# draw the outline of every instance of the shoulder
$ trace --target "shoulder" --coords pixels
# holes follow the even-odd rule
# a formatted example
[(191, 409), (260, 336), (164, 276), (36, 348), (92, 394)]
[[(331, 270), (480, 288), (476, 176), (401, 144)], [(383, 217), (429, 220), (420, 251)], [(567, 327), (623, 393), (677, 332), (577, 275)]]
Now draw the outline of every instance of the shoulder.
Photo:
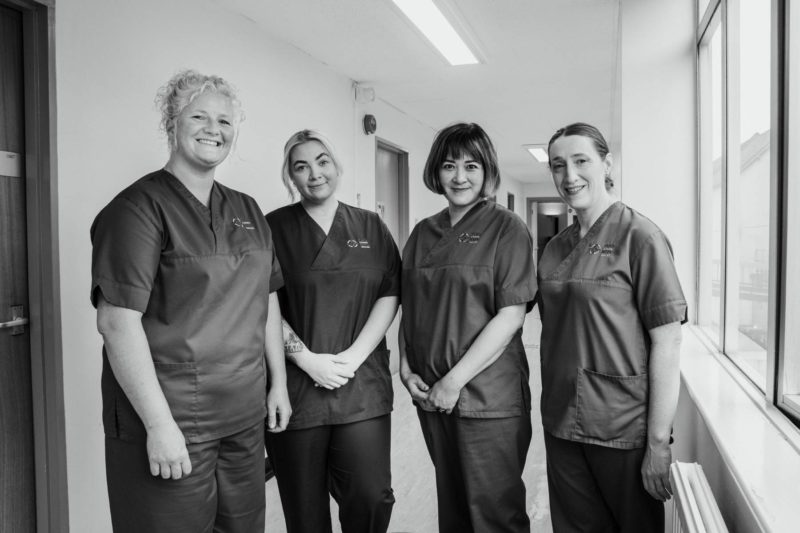
[(358, 207), (352, 206), (343, 202), (340, 202), (340, 209), (342, 214), (349, 220), (362, 225), (375, 226), (382, 226), (383, 222), (379, 215), (375, 212)]
[(636, 210), (622, 203), (622, 207), (619, 214), (619, 222), (621, 227), (625, 229), (630, 245), (631, 252), (634, 256), (638, 256), (641, 251), (649, 246), (655, 246), (666, 245), (671, 251), (671, 245), (667, 237), (657, 224)]
[(294, 203), (281, 207), (270, 212), (265, 215), (267, 222), (272, 226), (279, 225), (289, 219), (295, 217), (298, 204)]

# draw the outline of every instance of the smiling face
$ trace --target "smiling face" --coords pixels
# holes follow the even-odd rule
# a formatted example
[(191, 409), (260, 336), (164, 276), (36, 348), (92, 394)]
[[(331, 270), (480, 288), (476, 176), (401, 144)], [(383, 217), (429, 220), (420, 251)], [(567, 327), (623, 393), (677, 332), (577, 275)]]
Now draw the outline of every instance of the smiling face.
[(612, 159), (610, 153), (601, 158), (591, 138), (581, 135), (561, 136), (551, 144), (549, 151), (550, 167), (556, 189), (567, 204), (578, 212), (590, 212), (607, 207), (610, 196), (606, 188), (606, 177), (611, 170)]
[(480, 161), (467, 154), (461, 154), (458, 158), (450, 154), (441, 163), (439, 169), (439, 180), (445, 196), (449, 202), (451, 211), (466, 212), (481, 199), (484, 182), (484, 168)]
[(332, 157), (325, 148), (323, 144), (315, 140), (296, 145), (291, 151), (289, 165), (289, 172), (291, 179), (304, 201), (319, 204), (323, 203), (334, 196), (338, 183), (339, 174)]
[(235, 137), (234, 108), (229, 98), (218, 93), (210, 92), (201, 94), (185, 107), (176, 120), (174, 135), (174, 147), (173, 158), (181, 159), (183, 163), (200, 170), (212, 169), (221, 163), (229, 153)]

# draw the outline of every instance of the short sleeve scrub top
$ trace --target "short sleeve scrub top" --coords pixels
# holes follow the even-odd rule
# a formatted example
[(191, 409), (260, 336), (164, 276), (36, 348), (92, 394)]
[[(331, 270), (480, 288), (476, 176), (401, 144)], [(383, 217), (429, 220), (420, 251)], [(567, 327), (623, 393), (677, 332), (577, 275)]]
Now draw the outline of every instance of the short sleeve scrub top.
[(570, 226), (547, 243), (539, 264), (540, 315), (542, 320), (541, 357), (543, 385), (541, 407), (544, 429), (554, 437), (572, 441), (622, 449), (642, 448), (646, 443), (649, 388), (648, 372), (650, 351), (649, 330), (669, 323), (686, 321), (687, 305), (674, 267), (671, 247), (666, 237), (654, 223), (620, 201), (608, 208), (581, 239), (577, 223)]
[[(283, 317), (311, 351), (317, 353), (338, 353), (350, 347), (361, 332), (377, 300), (389, 296), (400, 296), (400, 258), (395, 242), (378, 215), (340, 202), (327, 236), (299, 202), (268, 213), (266, 218), (273, 232), (276, 253), (282, 267), (285, 283), (278, 293)], [(287, 385), (293, 411), (288, 430), (295, 430), (325, 425), (351, 423), (388, 414), (392, 409), (393, 393), (386, 340), (382, 339), (377, 347), (362, 364), (347, 385), (333, 390), (314, 386), (313, 380), (295, 365), (287, 365)]]
[[(253, 198), (214, 182), (207, 208), (174, 176), (163, 169), (144, 176), (113, 199), (98, 215), (90, 231), (93, 245), (91, 301), (95, 307), (100, 297), (113, 305), (140, 311), (156, 374), (174, 418), (189, 443), (204, 442), (236, 433), (261, 422), (266, 414), (266, 374), (264, 346), (269, 293), (284, 284), (274, 253), (270, 230)], [(105, 435), (126, 440), (144, 441), (147, 432), (111, 370), (104, 347), (102, 384)]]

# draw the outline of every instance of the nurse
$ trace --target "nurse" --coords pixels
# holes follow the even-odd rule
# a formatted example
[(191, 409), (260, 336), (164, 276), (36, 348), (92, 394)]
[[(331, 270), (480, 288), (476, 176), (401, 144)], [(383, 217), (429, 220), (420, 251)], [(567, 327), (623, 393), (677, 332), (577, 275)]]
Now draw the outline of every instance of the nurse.
[(283, 269), (285, 284), (278, 292), (284, 315), (284, 332), (288, 390), (294, 411), (287, 432), (267, 436), (267, 450), (276, 475), (288, 533), (331, 532), (330, 493), (338, 504), (341, 529), (345, 532), (386, 532), (395, 500), (391, 486), (390, 441), (393, 392), (385, 334), (398, 309), (400, 258), (394, 239), (377, 214), (337, 201), (336, 194), (343, 168), (329, 140), (319, 132), (304, 129), (291, 136), (285, 145), (282, 178), (293, 198), (299, 194), (300, 201), (267, 214), (266, 218), (273, 232), (277, 256)]
[(458, 123), (438, 132), (426, 162), (423, 178), (428, 190), (446, 196), (448, 207), (416, 225), (403, 251), (400, 375), (417, 408), (422, 430), (436, 473), (439, 531), (456, 533), (475, 532), (528, 532), (530, 527), (526, 507), (525, 487), (521, 477), (531, 437), (529, 371), (521, 337), (523, 320), (537, 293), (531, 234), (519, 217), (488, 199), (498, 189), (500, 178), (495, 150), (487, 134), (476, 124)]
[[(159, 93), (163, 127), (169, 139), (170, 156), (164, 168), (143, 176), (116, 196), (97, 216), (90, 231), (93, 245), (91, 300), (97, 311), (97, 327), (104, 340), (102, 386), (107, 480), (112, 523), (114, 532), (251, 532), (264, 530), (264, 416), (273, 432), (286, 428), (291, 411), (286, 390), (280, 314), (276, 290), (282, 283), (269, 229), (255, 200), (215, 181), (215, 168), (226, 158), (235, 139), (241, 114), (234, 89), (222, 78), (185, 70), (173, 77)], [(272, 385), (266, 394), (266, 372)]]
[(679, 353), (682, 323), (686, 321), (687, 305), (675, 270), (670, 242), (653, 222), (613, 197), (612, 158), (603, 136), (595, 127), (577, 122), (555, 132), (548, 147), (553, 182), (561, 197), (576, 214), (577, 221), (548, 242), (539, 264), (539, 303), (543, 329), (541, 339), (542, 389), (541, 407), (545, 436), (551, 514), (554, 532), (589, 531), (664, 532), (664, 501), (671, 496), (669, 477), (671, 429), (679, 392)]

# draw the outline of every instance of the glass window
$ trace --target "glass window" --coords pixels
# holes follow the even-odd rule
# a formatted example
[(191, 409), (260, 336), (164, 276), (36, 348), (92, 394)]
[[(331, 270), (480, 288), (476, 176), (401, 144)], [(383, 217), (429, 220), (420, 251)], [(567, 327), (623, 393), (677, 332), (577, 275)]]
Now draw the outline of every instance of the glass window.
[(724, 350), (760, 388), (766, 389), (766, 361), (769, 271), (770, 213), (770, 75), (770, 3), (762, 0), (739, 0), (737, 38), (729, 46), (736, 46), (735, 54), (730, 55), (729, 60), (732, 64), (727, 82), (738, 86), (729, 108), (737, 113), (730, 120), (731, 125), (738, 123), (738, 132), (729, 128), (730, 145), (728, 182), (728, 239), (726, 283), (729, 287), (725, 318), (726, 330)]

